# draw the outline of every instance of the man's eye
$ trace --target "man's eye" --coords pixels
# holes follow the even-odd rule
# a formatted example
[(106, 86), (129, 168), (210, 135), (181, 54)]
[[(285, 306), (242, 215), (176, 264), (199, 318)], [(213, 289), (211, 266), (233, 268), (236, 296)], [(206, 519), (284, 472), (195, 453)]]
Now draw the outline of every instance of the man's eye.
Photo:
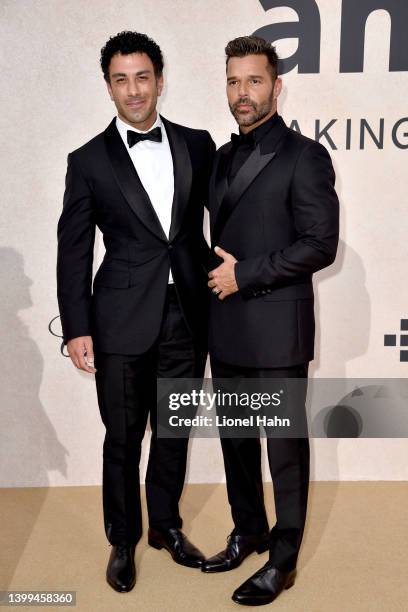
[(252, 82), (255, 83), (259, 83), (260, 82), (259, 79), (252, 79)]
[(122, 82), (124, 82), (124, 78), (120, 78), (116, 80), (117, 83)]
[(229, 85), (234, 85), (238, 82), (236, 81), (231, 81), (230, 80)]

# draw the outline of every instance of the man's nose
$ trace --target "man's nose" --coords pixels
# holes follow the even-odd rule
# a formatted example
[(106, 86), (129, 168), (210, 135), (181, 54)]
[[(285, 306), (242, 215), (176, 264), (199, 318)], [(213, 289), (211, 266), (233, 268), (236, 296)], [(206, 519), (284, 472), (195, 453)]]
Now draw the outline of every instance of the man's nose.
[(238, 89), (238, 93), (240, 98), (246, 98), (248, 94), (247, 87), (247, 85), (246, 84), (241, 82), (239, 85)]
[(137, 96), (140, 92), (139, 85), (136, 79), (129, 79), (128, 82), (128, 95), (131, 96)]

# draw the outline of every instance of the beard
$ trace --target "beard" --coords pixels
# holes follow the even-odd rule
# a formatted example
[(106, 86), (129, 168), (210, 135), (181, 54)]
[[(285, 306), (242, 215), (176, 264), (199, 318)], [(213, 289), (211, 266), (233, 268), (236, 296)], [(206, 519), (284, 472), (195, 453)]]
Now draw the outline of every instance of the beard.
[[(248, 97), (239, 98), (234, 104), (228, 104), (231, 112), (240, 127), (241, 126), (248, 127), (260, 121), (270, 113), (273, 105), (273, 90), (268, 99), (257, 104)], [(237, 110), (240, 104), (250, 105), (252, 108), (244, 111)]]
[(150, 104), (146, 104), (140, 109), (133, 109), (129, 107), (124, 104), (122, 104), (120, 109), (123, 116), (124, 115), (129, 122), (134, 123), (141, 123), (147, 120), (155, 109), (155, 107)]

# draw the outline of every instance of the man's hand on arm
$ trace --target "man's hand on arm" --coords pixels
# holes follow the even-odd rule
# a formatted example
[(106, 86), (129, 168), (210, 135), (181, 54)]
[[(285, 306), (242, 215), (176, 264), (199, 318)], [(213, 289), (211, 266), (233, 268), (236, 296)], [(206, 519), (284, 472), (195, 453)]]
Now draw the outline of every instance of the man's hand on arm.
[(273, 290), (275, 287), (300, 282), (319, 270), (331, 264), (335, 259), (339, 235), (339, 203), (335, 188), (335, 174), (330, 156), (324, 146), (312, 140), (309, 145), (303, 150), (298, 159), (291, 185), (291, 208), (297, 237), (292, 243), (281, 249), (253, 257), (249, 257), (236, 263), (235, 273), (240, 292), (244, 299), (255, 297), (263, 290)]
[(235, 265), (237, 261), (234, 256), (217, 246), (214, 250), (216, 254), (224, 260), (222, 264), (208, 273), (209, 280), (208, 285), (221, 301), (222, 300), (239, 290), (235, 276)]
[(89, 373), (95, 373), (97, 369), (93, 368), (94, 360), (93, 342), (91, 336), (83, 336), (70, 339), (67, 343), (67, 349), (73, 363), (77, 368)]

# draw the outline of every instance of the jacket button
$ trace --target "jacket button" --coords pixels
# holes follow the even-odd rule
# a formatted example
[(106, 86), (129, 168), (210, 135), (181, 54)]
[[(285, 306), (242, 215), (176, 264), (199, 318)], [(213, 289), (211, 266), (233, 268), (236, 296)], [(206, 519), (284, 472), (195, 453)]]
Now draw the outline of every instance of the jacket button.
[(173, 245), (169, 244), (168, 247), (169, 250), (173, 248)]

